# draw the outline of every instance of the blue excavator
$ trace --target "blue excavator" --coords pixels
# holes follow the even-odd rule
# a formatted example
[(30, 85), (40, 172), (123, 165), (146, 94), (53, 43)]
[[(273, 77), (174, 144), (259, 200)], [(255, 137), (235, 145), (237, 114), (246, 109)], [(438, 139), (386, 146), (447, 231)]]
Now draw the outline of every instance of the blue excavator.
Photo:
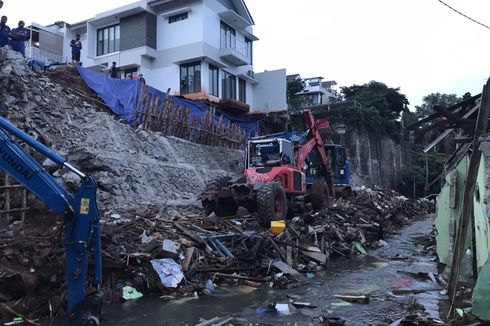
[[(64, 219), (64, 241), (66, 249), (66, 267), (68, 310), (69, 326), (96, 326), (100, 324), (100, 316), (103, 294), (101, 287), (102, 283), (102, 269), (100, 217), (96, 201), (97, 184), (94, 178), (86, 175), (71, 165), (60, 155), (34, 139), (7, 120), (0, 116), (0, 168), (14, 178), (42, 201), (53, 211), (62, 215)], [(46, 171), (31, 155), (20, 146), (20, 142), (23, 142), (58, 165), (67, 169), (78, 175), (81, 179), (81, 184), (76, 194), (71, 193), (57, 183), (53, 176)], [(89, 254), (93, 260), (93, 281), (96, 290), (87, 294)]]

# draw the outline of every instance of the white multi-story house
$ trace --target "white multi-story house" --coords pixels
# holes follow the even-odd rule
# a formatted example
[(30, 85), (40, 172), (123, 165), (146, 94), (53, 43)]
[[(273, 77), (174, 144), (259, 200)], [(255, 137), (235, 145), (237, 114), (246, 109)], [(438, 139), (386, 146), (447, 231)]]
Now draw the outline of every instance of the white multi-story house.
[(336, 89), (334, 87), (338, 84), (334, 81), (329, 81), (323, 82), (324, 77), (313, 77), (304, 79), (305, 86), (303, 90), (297, 93), (296, 95), (301, 97), (302, 101), (301, 101), (304, 107), (311, 107), (318, 106), (331, 103), (340, 97)]
[[(247, 111), (249, 107), (253, 111), (277, 111), (286, 110), (286, 93), (285, 70), (253, 74), (253, 45), (258, 39), (253, 33), (252, 27), (254, 22), (244, 0), (142, 0), (132, 4), (97, 14), (93, 18), (72, 25), (59, 23), (45, 27), (39, 34), (51, 33), (62, 37), (62, 56), (69, 59), (71, 50), (69, 44), (76, 34), (80, 34), (83, 46), (81, 60), (84, 66), (94, 70), (106, 71), (115, 61), (121, 72), (122, 78), (133, 78), (142, 73), (148, 85), (165, 91), (170, 88), (172, 94), (182, 95), (191, 99), (206, 99), (219, 104)], [(42, 40), (36, 45), (42, 48)]]

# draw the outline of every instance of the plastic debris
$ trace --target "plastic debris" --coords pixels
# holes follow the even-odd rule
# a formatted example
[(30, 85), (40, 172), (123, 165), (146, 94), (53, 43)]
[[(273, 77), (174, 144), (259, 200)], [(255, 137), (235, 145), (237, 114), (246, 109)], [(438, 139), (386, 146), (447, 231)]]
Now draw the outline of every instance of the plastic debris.
[(361, 243), (359, 242), (354, 242), (354, 245), (357, 250), (362, 254), (367, 254), (366, 250), (365, 249)]
[(137, 299), (143, 297), (143, 294), (138, 291), (134, 288), (130, 286), (124, 286), (123, 289), (123, 296), (122, 294), (123, 299), (128, 300), (132, 300)]
[(289, 306), (289, 304), (285, 303), (286, 304), (279, 303), (275, 305), (275, 308), (277, 312), (283, 315), (290, 315), (291, 313)]
[(163, 242), (162, 247), (163, 253), (172, 258), (175, 258), (179, 256), (180, 250), (180, 244), (176, 242), (171, 240), (165, 239)]
[(159, 276), (162, 283), (165, 287), (173, 288), (177, 287), (184, 277), (181, 266), (174, 261), (173, 259), (169, 258), (159, 259), (151, 260), (152, 266)]
[(215, 286), (211, 280), (212, 279), (208, 279), (203, 290), (204, 293), (208, 295), (210, 295), (214, 292), (215, 288)]
[(153, 237), (147, 235), (146, 231), (145, 229), (141, 235), (140, 234), (141, 242), (142, 244), (146, 244), (150, 243), (153, 239)]

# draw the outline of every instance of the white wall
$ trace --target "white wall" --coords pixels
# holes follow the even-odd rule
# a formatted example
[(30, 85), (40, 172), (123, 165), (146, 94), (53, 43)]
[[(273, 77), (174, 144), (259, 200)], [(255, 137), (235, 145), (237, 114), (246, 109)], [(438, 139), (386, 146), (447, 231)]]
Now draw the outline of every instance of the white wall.
[(280, 70), (268, 71), (255, 74), (255, 79), (260, 83), (254, 86), (254, 104), (251, 111), (254, 112), (278, 112), (287, 110), (286, 90), (286, 69), (278, 69)]
[[(168, 18), (164, 18), (159, 14), (157, 14), (157, 50), (164, 50), (202, 41), (203, 39), (203, 7), (200, 3), (189, 6), (191, 10), (188, 14), (188, 18), (184, 20), (169, 24)], [(175, 10), (180, 9), (177, 6)]]

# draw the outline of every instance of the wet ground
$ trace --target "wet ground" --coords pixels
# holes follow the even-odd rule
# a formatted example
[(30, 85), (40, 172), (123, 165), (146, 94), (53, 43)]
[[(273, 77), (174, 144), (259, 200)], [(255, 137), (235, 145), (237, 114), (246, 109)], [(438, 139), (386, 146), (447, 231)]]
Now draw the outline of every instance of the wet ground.
[[(292, 289), (282, 290), (248, 287), (217, 288), (213, 295), (198, 298), (167, 301), (156, 298), (145, 298), (104, 307), (104, 325), (174, 325), (197, 324), (201, 318), (210, 319), (214, 317), (233, 316), (245, 318), (253, 322), (268, 323), (274, 325), (285, 325), (290, 324), (307, 325), (313, 317), (323, 315), (346, 318), (347, 325), (368, 325), (389, 320), (396, 320), (405, 314), (408, 308), (417, 303), (422, 304), (432, 316), (439, 317), (440, 286), (427, 279), (417, 279), (403, 272), (421, 272), (437, 274), (436, 263), (433, 256), (425, 251), (419, 240), (432, 231), (433, 217), (427, 217), (414, 223), (387, 239), (387, 245), (378, 249), (370, 251), (368, 255), (360, 256), (349, 259), (342, 259), (330, 262), (325, 272), (319, 273), (308, 285)], [(267, 308), (272, 303), (287, 303), (290, 297), (296, 301), (307, 302), (318, 307), (314, 309), (303, 308), (286, 315)], [(336, 294), (368, 295), (371, 301), (367, 304), (348, 303), (335, 298)], [(424, 293), (395, 296), (392, 291), (396, 289), (430, 289)]]

